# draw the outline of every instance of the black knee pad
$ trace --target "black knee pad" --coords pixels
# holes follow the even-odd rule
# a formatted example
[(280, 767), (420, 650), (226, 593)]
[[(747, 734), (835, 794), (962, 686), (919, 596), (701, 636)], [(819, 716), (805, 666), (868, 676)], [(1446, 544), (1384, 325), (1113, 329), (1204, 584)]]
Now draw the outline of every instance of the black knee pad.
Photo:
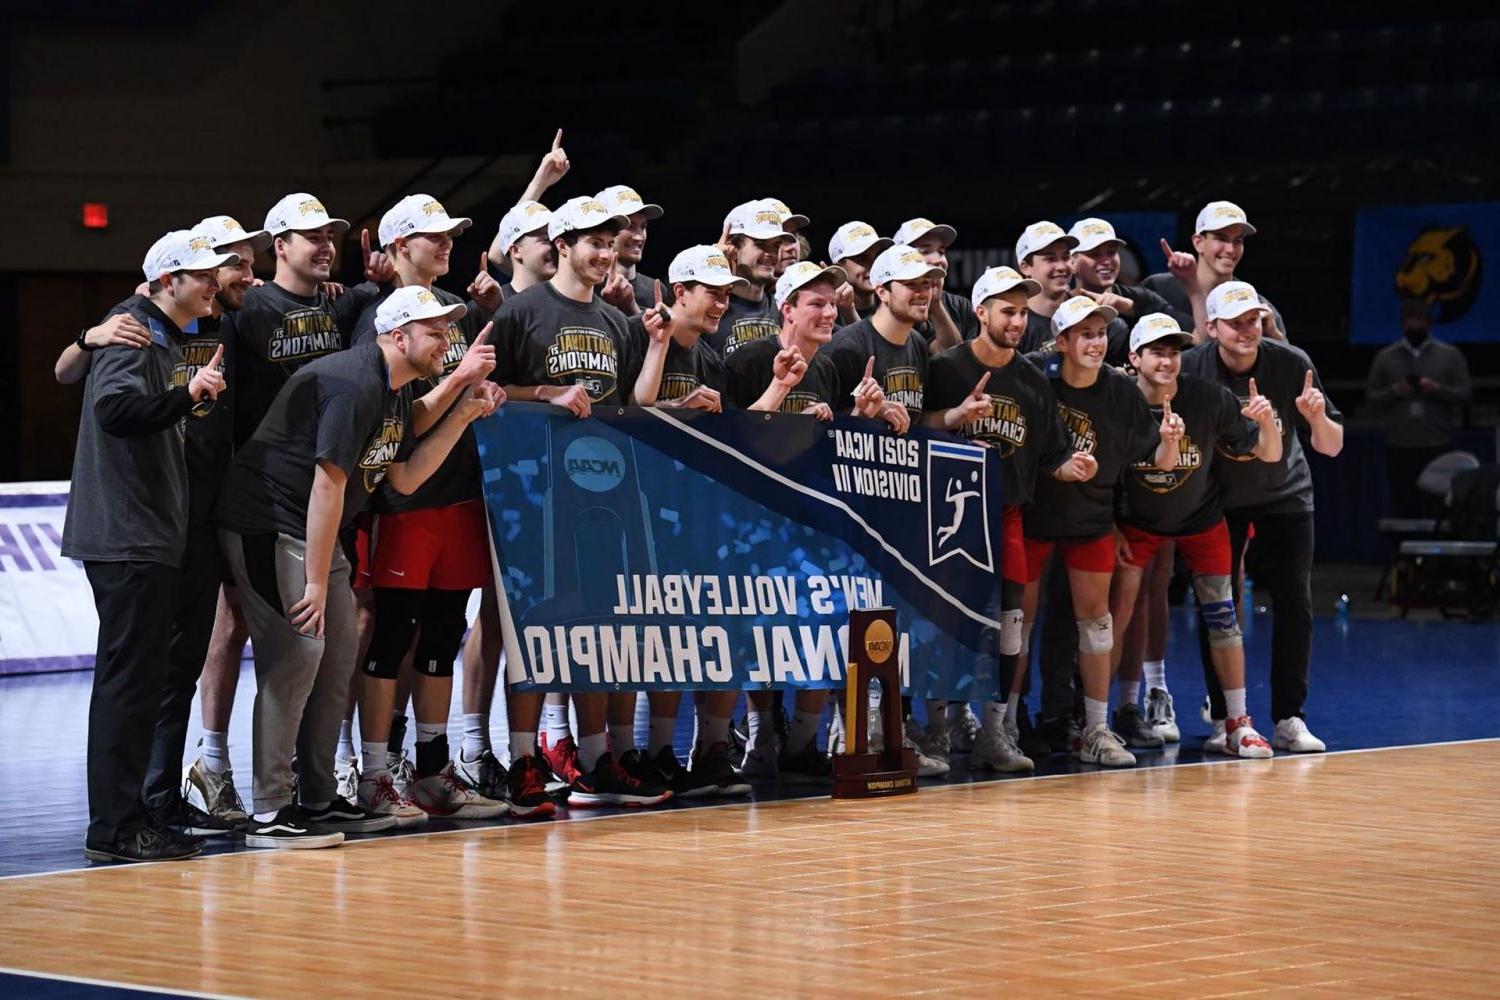
[(421, 632), (413, 660), (415, 671), (428, 676), (451, 677), (454, 671), (454, 662), (460, 649), (467, 624), (466, 613), (471, 591), (431, 590), (427, 592), (420, 619)]
[(390, 680), (397, 678), (401, 663), (415, 635), (424, 602), (425, 591), (391, 588), (375, 588), (374, 593), (374, 624), (368, 651), (362, 668), (365, 675)]

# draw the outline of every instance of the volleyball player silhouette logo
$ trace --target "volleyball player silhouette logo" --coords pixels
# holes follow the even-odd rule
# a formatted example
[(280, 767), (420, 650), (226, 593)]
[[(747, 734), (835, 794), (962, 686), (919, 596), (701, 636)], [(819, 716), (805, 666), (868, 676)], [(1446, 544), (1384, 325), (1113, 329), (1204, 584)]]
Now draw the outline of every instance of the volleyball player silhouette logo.
[(961, 556), (980, 569), (993, 572), (994, 562), (988, 521), (985, 471), (986, 449), (980, 446), (934, 441), (927, 446), (927, 495), (926, 499), (930, 566), (955, 556)]

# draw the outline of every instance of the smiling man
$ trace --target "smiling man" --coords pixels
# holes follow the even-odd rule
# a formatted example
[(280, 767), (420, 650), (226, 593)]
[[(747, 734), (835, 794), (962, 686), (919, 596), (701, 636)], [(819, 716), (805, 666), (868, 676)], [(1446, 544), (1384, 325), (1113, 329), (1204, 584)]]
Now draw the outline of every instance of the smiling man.
[(1078, 240), (1064, 231), (1055, 223), (1043, 220), (1029, 225), (1017, 240), (1015, 251), (1018, 272), (1038, 284), (1039, 290), (1028, 299), (1028, 326), (1019, 348), (1024, 355), (1049, 347), (1053, 338), (1052, 317), (1065, 299), (1069, 297), (1072, 278), (1071, 252)]
[[(616, 185), (600, 191), (596, 197), (610, 214), (626, 218), (628, 223), (615, 238), (616, 264), (600, 292), (601, 296), (628, 316), (632, 316), (656, 304), (657, 280), (640, 273), (638, 269), (647, 242), (649, 223), (664, 216), (660, 205), (646, 203), (634, 189), (626, 185)], [(666, 301), (671, 301), (669, 288)]]
[(779, 321), (772, 297), (772, 290), (777, 278), (780, 256), (787, 243), (795, 243), (795, 236), (784, 228), (782, 215), (776, 207), (763, 200), (754, 200), (735, 207), (726, 218), (721, 244), (737, 276), (745, 280), (745, 284), (732, 289), (728, 310), (708, 342), (727, 361), (739, 347), (758, 339), (774, 337), (779, 330)]
[[(1243, 210), (1232, 201), (1211, 201), (1197, 214), (1192, 242), (1196, 255), (1172, 251), (1163, 239), (1162, 248), (1168, 263), (1168, 271), (1149, 275), (1142, 282), (1143, 287), (1162, 296), (1171, 305), (1166, 311), (1186, 329), (1193, 329), (1196, 341), (1203, 342), (1206, 319), (1201, 312), (1203, 299), (1219, 285), (1234, 280), (1244, 255), (1247, 238), (1258, 233)], [(1286, 340), (1286, 324), (1274, 306), (1262, 297), (1264, 333), (1273, 339)]]

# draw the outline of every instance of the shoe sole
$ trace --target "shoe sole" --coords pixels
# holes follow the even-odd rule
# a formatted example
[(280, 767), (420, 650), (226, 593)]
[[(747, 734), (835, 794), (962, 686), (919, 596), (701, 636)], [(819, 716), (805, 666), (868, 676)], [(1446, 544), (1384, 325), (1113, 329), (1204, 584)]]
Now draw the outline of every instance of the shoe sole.
[(428, 815), (424, 812), (416, 816), (394, 816), (394, 827), (404, 829), (424, 825), (428, 819)]
[(208, 838), (228, 836), (241, 832), (243, 826), (236, 826), (228, 828), (213, 828), (194, 826), (186, 826), (183, 831), (189, 835)]
[(1017, 764), (1013, 765), (1005, 765), (987, 762), (971, 764), (971, 770), (1005, 774), (1010, 773), (1026, 773), (1035, 770), (1034, 761), (1028, 765)]
[(1247, 753), (1240, 751), (1236, 751), (1226, 746), (1224, 753), (1231, 758), (1248, 760), (1255, 759), (1274, 759), (1274, 752), (1270, 750), (1263, 752)]
[(466, 805), (450, 810), (445, 810), (435, 807), (421, 806), (430, 817), (463, 821), (468, 820), (486, 820), (502, 817), (508, 813), (509, 808), (505, 803), (487, 806)]
[(359, 834), (380, 832), (394, 828), (398, 825), (394, 816), (381, 816), (375, 818), (345, 822), (328, 822), (309, 820), (311, 824), (328, 831), (346, 834)]
[(616, 806), (627, 808), (645, 808), (661, 804), (671, 799), (673, 795), (669, 792), (659, 797), (628, 796), (617, 794), (596, 795), (575, 792), (570, 798), (569, 806), (580, 808), (599, 808)]
[(556, 808), (555, 804), (549, 801), (532, 806), (523, 806), (509, 803), (509, 814), (512, 818), (526, 820), (550, 818), (555, 814)]
[(1315, 748), (1301, 749), (1294, 747), (1285, 741), (1279, 742), (1273, 740), (1272, 746), (1276, 750), (1280, 750), (1292, 753), (1307, 754), (1322, 753), (1326, 753), (1326, 746)]
[(1169, 728), (1164, 725), (1157, 728), (1157, 734), (1166, 743), (1176, 743), (1180, 742), (1180, 730), (1177, 726), (1173, 725)]
[(184, 860), (197, 856), (202, 853), (201, 848), (194, 848), (190, 851), (177, 856), (147, 859), (137, 858), (86, 847), (83, 851), (86, 860), (99, 863), (131, 863), (140, 864), (161, 863)]
[(340, 832), (311, 835), (301, 837), (284, 837), (258, 836), (254, 834), (247, 834), (245, 840), (246, 846), (254, 848), (289, 849), (319, 849), (340, 846), (344, 841), (344, 834)]

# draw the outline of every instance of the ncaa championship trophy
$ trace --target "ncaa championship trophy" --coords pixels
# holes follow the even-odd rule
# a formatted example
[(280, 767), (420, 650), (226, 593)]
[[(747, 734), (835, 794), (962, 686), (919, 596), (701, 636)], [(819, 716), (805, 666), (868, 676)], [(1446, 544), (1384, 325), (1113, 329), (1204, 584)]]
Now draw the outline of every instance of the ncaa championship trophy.
[[(833, 798), (869, 798), (916, 793), (917, 762), (914, 752), (902, 746), (901, 689), (895, 610), (888, 607), (851, 611), (849, 627), (850, 660), (846, 675), (845, 750), (833, 758)], [(880, 752), (868, 751), (869, 682), (873, 679), (881, 684), (881, 707), (886, 744)]]

